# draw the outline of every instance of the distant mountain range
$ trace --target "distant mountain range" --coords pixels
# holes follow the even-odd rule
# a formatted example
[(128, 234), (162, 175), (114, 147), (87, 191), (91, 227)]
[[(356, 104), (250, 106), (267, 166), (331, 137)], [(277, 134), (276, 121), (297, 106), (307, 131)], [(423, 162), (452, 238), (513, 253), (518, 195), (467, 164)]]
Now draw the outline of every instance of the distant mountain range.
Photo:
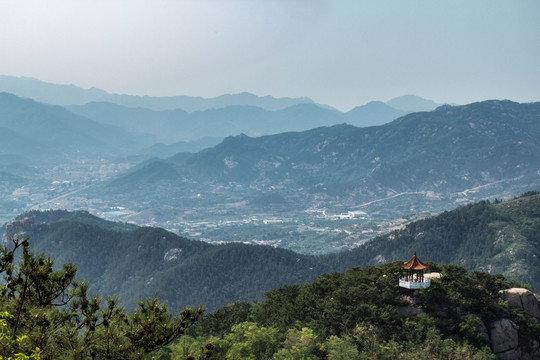
[[(391, 109), (386, 104), (374, 102), (345, 113), (322, 108), (314, 104), (300, 104), (274, 111), (248, 106), (236, 106), (188, 113), (182, 110), (163, 110), (135, 109), (108, 103), (93, 103), (68, 109), (0, 93), (0, 168), (2, 187), (0, 191), (0, 214), (5, 221), (23, 209), (58, 207), (94, 208), (107, 213), (108, 204), (117, 204), (128, 208), (129, 219), (141, 224), (163, 224), (192, 233), (190, 223), (201, 221), (214, 222), (245, 217), (274, 218), (297, 218), (313, 211), (345, 212), (358, 210), (381, 219), (393, 219), (421, 212), (437, 212), (483, 198), (509, 198), (525, 191), (539, 188), (539, 103), (520, 104), (509, 101), (492, 100), (461, 106), (441, 106), (435, 110), (412, 113), (380, 126), (360, 127), (342, 124), (371, 109)], [(342, 125), (325, 126), (309, 130), (254, 137), (250, 133), (228, 137), (220, 143), (221, 136), (247, 129), (256, 134), (338, 122)], [(101, 183), (115, 174), (120, 174), (112, 182)], [(69, 171), (71, 178), (66, 179), (61, 171)], [(161, 141), (160, 136), (169, 136), (169, 141)], [(397, 115), (395, 109), (387, 119)]]
[[(0, 76), (0, 90), (8, 90), (14, 93), (0, 92), (0, 169), (3, 186), (0, 190), (0, 218), (6, 220), (20, 209), (30, 209), (39, 206), (55, 206), (70, 207), (73, 202), (65, 193), (87, 189), (95, 194), (92, 187), (109, 176), (139, 163), (137, 169), (146, 167), (148, 159), (173, 157), (178, 161), (177, 153), (194, 153), (219, 144), (224, 137), (242, 134), (257, 136), (294, 131), (303, 131), (316, 127), (347, 123), (359, 126), (381, 125), (406, 113), (381, 102), (372, 102), (345, 113), (314, 103), (308, 99), (276, 99), (268, 97), (260, 98), (247, 94), (225, 96), (214, 99), (197, 99), (204, 109), (190, 112), (180, 109), (166, 110), (145, 108), (147, 101), (165, 104), (169, 100), (162, 98), (136, 97), (111, 95), (98, 89), (85, 90), (74, 86), (50, 84), (35, 79)], [(116, 98), (129, 99), (128, 106), (114, 103)], [(151, 178), (159, 178), (161, 172), (157, 171)], [(87, 204), (94, 201), (87, 198), (82, 201)], [(62, 201), (50, 201), (58, 196)], [(58, 106), (72, 103), (81, 105)], [(266, 105), (269, 101), (275, 105)], [(57, 186), (59, 180), (63, 185)]]
[[(315, 104), (312, 100), (306, 97), (298, 98), (275, 98), (271, 96), (265, 96), (261, 97), (245, 92), (238, 94), (227, 94), (211, 98), (184, 96), (158, 97), (111, 94), (98, 88), (83, 89), (74, 85), (63, 85), (44, 82), (34, 78), (0, 75), (0, 91), (8, 92), (21, 97), (30, 98), (40, 102), (56, 105), (66, 106), (73, 105), (82, 105), (94, 102), (107, 102), (133, 108), (144, 108), (154, 110), (168, 110), (181, 109), (187, 112), (200, 111), (223, 108), (231, 106), (252, 106), (271, 111), (279, 110), (299, 104)], [(409, 112), (434, 110), (438, 105), (432, 101), (423, 99), (413, 95), (406, 95), (388, 101), (387, 105), (401, 111)], [(321, 108), (333, 109), (327, 105), (316, 104)]]
[(395, 109), (381, 102), (372, 102), (368, 104), (345, 113), (321, 107), (312, 103), (298, 104), (283, 109), (272, 111), (252, 106), (230, 106), (222, 108), (188, 113), (180, 109), (157, 111), (141, 108), (131, 108), (110, 103), (91, 103), (80, 106), (72, 106), (66, 107), (72, 112), (86, 117), (100, 123), (111, 125), (139, 134), (151, 134), (164, 141), (195, 140), (206, 136), (211, 137), (224, 137), (243, 133), (250, 136), (258, 136), (293, 131), (302, 131), (317, 127), (346, 123), (363, 127), (383, 124), (407, 113)]
[(269, 110), (277, 110), (299, 104), (314, 103), (310, 98), (276, 98), (269, 96), (259, 97), (249, 93), (228, 94), (206, 99), (201, 97), (183, 96), (159, 97), (112, 94), (98, 88), (83, 89), (74, 85), (64, 85), (48, 83), (32, 78), (0, 75), (0, 91), (9, 92), (21, 97), (31, 98), (37, 101), (61, 106), (86, 104), (92, 102), (108, 102), (129, 107), (138, 107), (156, 110), (166, 110), (181, 109), (188, 112), (199, 111), (238, 105), (243, 106), (254, 106)]
[(54, 163), (63, 160), (100, 155), (111, 155), (116, 156), (126, 152), (133, 151), (134, 145), (137, 141), (135, 136), (119, 128), (99, 123), (68, 111), (64, 107), (41, 104), (30, 99), (23, 99), (9, 93), (0, 93), (0, 154), (5, 159), (11, 158), (15, 161), (24, 158), (31, 163), (40, 162), (49, 162)]
[[(302, 131), (318, 127), (346, 123), (361, 127), (382, 125), (410, 112), (432, 110), (439, 106), (432, 101), (423, 99), (413, 95), (408, 95), (393, 99), (387, 102), (373, 101), (365, 105), (357, 107), (348, 112), (341, 112), (328, 106), (317, 104), (308, 98), (274, 98), (270, 96), (259, 97), (249, 93), (229, 94), (207, 99), (187, 96), (163, 97), (138, 96), (111, 94), (99, 89), (83, 89), (73, 85), (61, 85), (48, 83), (32, 78), (5, 76), (0, 75), (0, 90), (24, 98), (32, 99), (41, 103), (64, 106), (70, 111), (101, 124), (110, 125), (135, 135), (148, 144), (152, 142), (159, 143), (193, 142), (205, 137), (222, 138), (242, 133), (251, 136), (259, 136), (291, 131)], [(190, 151), (198, 149), (194, 146)]]
[(440, 105), (431, 100), (427, 100), (414, 95), (404, 95), (390, 100), (386, 102), (386, 104), (396, 109), (406, 112), (411, 113), (409, 112), (429, 111), (433, 110)]
[[(307, 98), (292, 99), (288, 98), (259, 97), (248, 93), (221, 96), (209, 99), (185, 96), (164, 97), (135, 96), (111, 94), (95, 88), (86, 90), (72, 85), (62, 85), (46, 83), (36, 79), (0, 76), (0, 90), (24, 98), (32, 99), (37, 102), (65, 107), (71, 112), (101, 124), (110, 125), (123, 130), (136, 138), (136, 143), (151, 145), (158, 143), (170, 144), (178, 142), (189, 143), (204, 138), (212, 137), (218, 139), (243, 133), (249, 136), (259, 136), (292, 131), (303, 131), (317, 127), (334, 125), (344, 123), (361, 127), (381, 125), (414, 111), (434, 110), (438, 105), (430, 100), (426, 100), (413, 95), (408, 95), (393, 99), (386, 103), (374, 101), (346, 112), (341, 112), (328, 106), (317, 104)], [(196, 146), (192, 147), (187, 146), (190, 152), (200, 150)], [(150, 148), (142, 153), (152, 153)], [(164, 153), (171, 154), (170, 149)]]
[(493, 273), (502, 273), (510, 279), (528, 282), (537, 293), (539, 289), (540, 266), (538, 262), (540, 245), (540, 195), (532, 193), (514, 200), (492, 204), (484, 201), (447, 212), (435, 217), (412, 223), (402, 229), (377, 238), (353, 250), (321, 256), (309, 256), (278, 248), (241, 244), (213, 245), (183, 238), (159, 228), (138, 228), (132, 225), (110, 222), (95, 217), (85, 212), (48, 211), (23, 213), (4, 227), (6, 237), (29, 236), (34, 251), (50, 253), (58, 263), (73, 261), (79, 268), (79, 276), (90, 281), (94, 290), (106, 295), (119, 294), (122, 301), (131, 308), (135, 299), (157, 296), (176, 310), (188, 304), (206, 304), (210, 311), (233, 301), (261, 299), (264, 292), (282, 285), (309, 282), (324, 272), (343, 271), (354, 266), (365, 266), (407, 259), (416, 251), (422, 260), (440, 263), (457, 263), (471, 270), (481, 270)]
[[(540, 103), (520, 104), (509, 101), (497, 101), (493, 100), (461, 106), (443, 106), (434, 111), (409, 114), (383, 126), (361, 128), (345, 125), (318, 128), (303, 132), (292, 132), (254, 138), (243, 135), (227, 138), (218, 145), (195, 154), (156, 161), (115, 180), (104, 190), (103, 197), (118, 197), (125, 201), (132, 199), (147, 199), (152, 191), (152, 199), (174, 207), (181, 203), (182, 194), (193, 197), (193, 192), (212, 199), (217, 204), (226, 204), (229, 200), (219, 197), (210, 185), (236, 183), (245, 187), (242, 191), (243, 200), (266, 193), (281, 193), (287, 203), (306, 208), (316, 205), (323, 208), (334, 203), (351, 206), (359, 205), (386, 198), (397, 200), (416, 198), (415, 203), (405, 200), (407, 212), (424, 211), (432, 203), (441, 210), (461, 201), (498, 196), (503, 198), (540, 186)], [(169, 194), (179, 194), (180, 198), (171, 198)], [(155, 192), (156, 188), (162, 189), (162, 196)]]

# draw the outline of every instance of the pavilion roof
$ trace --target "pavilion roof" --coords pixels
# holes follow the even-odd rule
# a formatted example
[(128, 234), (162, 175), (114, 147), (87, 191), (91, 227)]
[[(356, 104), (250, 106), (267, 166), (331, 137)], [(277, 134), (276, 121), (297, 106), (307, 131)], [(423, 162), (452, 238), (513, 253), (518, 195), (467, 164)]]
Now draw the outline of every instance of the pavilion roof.
[(403, 269), (412, 270), (421, 270), (425, 269), (429, 267), (430, 266), (425, 264), (416, 256), (416, 252), (415, 252), (412, 258), (408, 261), (400, 265)]

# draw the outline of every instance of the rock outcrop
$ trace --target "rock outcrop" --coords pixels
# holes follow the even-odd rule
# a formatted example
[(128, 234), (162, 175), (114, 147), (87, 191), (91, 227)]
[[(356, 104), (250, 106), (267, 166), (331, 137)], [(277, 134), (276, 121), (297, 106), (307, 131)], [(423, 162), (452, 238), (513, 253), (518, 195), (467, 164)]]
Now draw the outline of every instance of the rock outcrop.
[(21, 219), (14, 219), (9, 222), (5, 224), (5, 231), (3, 237), (4, 243), (7, 239), (14, 238), (23, 238), (27, 236), (29, 231), (35, 226), (33, 217), (25, 217)]
[[(504, 360), (525, 359), (535, 358), (540, 356), (540, 340), (532, 340), (527, 346), (518, 346), (519, 340), (519, 327), (509, 319), (503, 318), (492, 322), (489, 327), (490, 329), (490, 336), (492, 348), (497, 357)], [(510, 288), (512, 289), (501, 290), (499, 293), (501, 299), (507, 301), (509, 306), (521, 309), (533, 319), (531, 320), (540, 322), (540, 297), (528, 290), (523, 288)]]
[(519, 342), (518, 331), (518, 327), (515, 323), (508, 319), (502, 319), (493, 321), (490, 325), (490, 335), (493, 352), (501, 359), (508, 360), (521, 359), (521, 353), (518, 347)]
[(503, 290), (499, 293), (502, 299), (508, 301), (508, 306), (514, 307), (521, 308), (531, 316), (536, 318), (536, 319), (540, 320), (540, 300), (537, 295), (526, 289), (522, 288), (513, 288), (509, 289)]

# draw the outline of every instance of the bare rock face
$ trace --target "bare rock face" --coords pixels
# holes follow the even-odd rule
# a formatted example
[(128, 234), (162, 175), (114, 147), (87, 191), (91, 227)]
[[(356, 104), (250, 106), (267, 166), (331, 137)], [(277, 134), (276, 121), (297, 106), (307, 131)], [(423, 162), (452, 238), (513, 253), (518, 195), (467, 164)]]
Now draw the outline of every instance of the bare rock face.
[(29, 231), (34, 225), (34, 217), (26, 217), (22, 219), (14, 219), (7, 223), (5, 226), (4, 240), (11, 238), (22, 238), (26, 237)]
[(540, 320), (540, 302), (538, 298), (535, 294), (528, 290), (523, 288), (510, 288), (512, 289), (501, 290), (499, 293), (502, 299), (508, 301), (508, 305), (514, 307), (521, 308), (531, 316), (535, 317), (536, 319)]
[(538, 340), (534, 340), (530, 343), (531, 351), (531, 355), (534, 357), (540, 357), (540, 339)]
[(182, 254), (183, 250), (180, 248), (173, 248), (165, 252), (164, 257), (164, 261), (167, 262), (177, 261), (180, 257)]
[(493, 351), (501, 359), (508, 360), (521, 359), (521, 353), (518, 348), (518, 327), (515, 323), (508, 319), (504, 318), (504, 319), (493, 321), (490, 325), (490, 335)]

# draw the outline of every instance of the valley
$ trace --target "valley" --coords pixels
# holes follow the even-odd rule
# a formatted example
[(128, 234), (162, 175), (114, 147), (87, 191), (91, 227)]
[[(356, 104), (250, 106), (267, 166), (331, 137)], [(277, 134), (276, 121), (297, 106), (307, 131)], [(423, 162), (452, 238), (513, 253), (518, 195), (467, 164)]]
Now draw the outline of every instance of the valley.
[[(408, 192), (360, 203), (345, 199), (324, 198), (302, 190), (295, 192), (280, 189), (280, 201), (273, 202), (267, 198), (258, 199), (262, 188), (251, 188), (241, 184), (227, 185), (190, 186), (189, 191), (171, 194), (168, 187), (152, 186), (155, 198), (140, 199), (129, 193), (115, 197), (99, 197), (95, 195), (102, 185), (127, 171), (136, 164), (127, 161), (116, 163), (102, 159), (94, 162), (88, 160), (56, 167), (45, 172), (39, 181), (30, 181), (4, 195), (8, 200), (2, 210), (0, 221), (4, 223), (18, 215), (29, 210), (85, 210), (103, 219), (147, 226), (161, 227), (182, 236), (215, 244), (238, 242), (275, 246), (306, 254), (323, 254), (353, 248), (376, 236), (401, 228), (413, 221), (437, 214), (447, 208), (481, 200), (491, 189), (489, 185), (453, 194), (449, 199), (441, 199), (431, 192)], [(247, 201), (251, 197), (260, 201)], [(167, 198), (173, 201), (160, 201)], [(283, 203), (286, 196), (289, 200)]]
[(32, 168), (32, 176), (24, 175), (20, 176), (17, 182), (10, 182), (5, 184), (0, 192), (0, 222), (4, 223), (23, 212), (35, 209), (90, 209), (97, 212), (103, 212), (103, 201), (81, 197), (82, 192), (100, 182), (105, 181), (125, 171), (132, 165), (128, 162), (115, 162), (104, 159), (95, 159), (89, 158), (64, 163), (48, 168), (36, 166)]
[[(222, 200), (218, 204), (203, 201), (200, 196), (185, 209), (172, 206), (159, 206), (151, 202), (141, 204), (137, 200), (125, 198), (114, 200), (89, 196), (90, 191), (99, 184), (116, 176), (130, 167), (129, 163), (107, 164), (103, 160), (94, 164), (89, 161), (82, 164), (74, 164), (70, 166), (58, 167), (46, 173), (39, 181), (29, 182), (3, 195), (6, 200), (0, 214), (0, 222), (4, 224), (23, 212), (34, 210), (85, 210), (103, 219), (140, 225), (161, 227), (187, 238), (198, 239), (215, 244), (230, 242), (238, 242), (276, 246), (307, 254), (321, 254), (353, 248), (373, 237), (401, 227), (410, 222), (434, 214), (429, 212), (402, 214), (374, 209), (370, 214), (358, 209), (366, 209), (371, 205), (380, 204), (399, 196), (379, 200), (359, 206), (337, 206), (331, 209), (324, 207), (320, 209), (310, 207), (310, 203), (299, 203), (297, 208), (265, 208), (254, 207), (239, 198), (240, 193), (245, 193), (242, 186), (236, 189), (236, 195), (229, 187), (212, 189), (211, 193)], [(178, 202), (194, 201), (177, 197)]]

